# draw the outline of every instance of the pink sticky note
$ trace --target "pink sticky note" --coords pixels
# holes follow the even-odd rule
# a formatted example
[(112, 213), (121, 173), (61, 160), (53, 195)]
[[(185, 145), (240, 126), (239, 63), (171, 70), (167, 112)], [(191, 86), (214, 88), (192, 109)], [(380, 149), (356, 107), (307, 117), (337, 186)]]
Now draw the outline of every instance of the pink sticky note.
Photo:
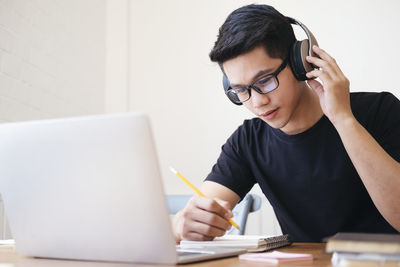
[(239, 254), (239, 259), (244, 260), (254, 261), (265, 262), (276, 264), (283, 262), (296, 261), (313, 260), (313, 256), (310, 254), (291, 253), (287, 253), (276, 251), (272, 251), (274, 252), (260, 253), (248, 253), (240, 255)]

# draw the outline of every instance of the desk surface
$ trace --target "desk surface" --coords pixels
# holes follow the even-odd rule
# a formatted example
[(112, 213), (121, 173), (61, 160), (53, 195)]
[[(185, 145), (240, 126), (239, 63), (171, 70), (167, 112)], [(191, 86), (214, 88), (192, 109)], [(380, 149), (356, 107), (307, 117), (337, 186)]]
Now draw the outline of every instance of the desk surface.
[[(160, 267), (163, 265), (133, 264), (126, 264), (82, 261), (60, 260), (34, 259), (22, 257), (17, 254), (13, 246), (0, 246), (0, 266), (6, 266), (10, 267), (14, 266), (23, 267), (100, 267), (123, 267), (132, 266), (151, 267), (151, 266)], [(298, 266), (321, 267), (332, 266), (330, 262), (331, 254), (325, 253), (325, 244), (319, 243), (295, 243), (290, 246), (278, 250), (283, 252), (302, 253), (308, 253), (314, 256), (314, 261), (306, 261), (302, 262), (300, 261), (278, 265), (276, 266)], [(184, 265), (179, 266), (202, 267), (258, 267), (265, 266), (265, 263), (261, 263), (239, 260), (237, 256), (230, 258), (204, 262)]]

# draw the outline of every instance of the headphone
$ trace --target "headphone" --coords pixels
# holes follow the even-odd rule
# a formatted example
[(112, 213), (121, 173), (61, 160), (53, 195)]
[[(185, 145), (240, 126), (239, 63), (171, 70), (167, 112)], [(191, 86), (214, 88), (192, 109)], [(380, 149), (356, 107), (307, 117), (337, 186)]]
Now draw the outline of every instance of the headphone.
[[(317, 41), (311, 31), (303, 24), (299, 21), (295, 19), (290, 17), (286, 17), (291, 24), (295, 24), (301, 27), (307, 35), (307, 39), (300, 41), (296, 40), (291, 47), (289, 53), (289, 64), (296, 79), (300, 81), (308, 80), (306, 73), (316, 68), (318, 68), (311, 64), (306, 61), (306, 57), (309, 55), (314, 57), (318, 57), (312, 50), (313, 45), (318, 45)], [(229, 89), (231, 89), (229, 80), (224, 73), (223, 76), (223, 87), (226, 95)], [(242, 103), (236, 103), (230, 99), (234, 104), (238, 105), (242, 105)]]

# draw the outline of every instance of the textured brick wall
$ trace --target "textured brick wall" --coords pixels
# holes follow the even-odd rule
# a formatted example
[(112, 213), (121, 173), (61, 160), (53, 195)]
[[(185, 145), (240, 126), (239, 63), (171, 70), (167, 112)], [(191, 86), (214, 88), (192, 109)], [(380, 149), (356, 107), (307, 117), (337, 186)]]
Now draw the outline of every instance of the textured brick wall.
[(0, 121), (13, 121), (37, 119), (60, 117), (99, 113), (104, 112), (104, 66), (105, 50), (104, 46), (105, 32), (105, 1), (91, 0), (70, 0), (66, 1), (48, 0), (0, 0)]
[[(100, 113), (104, 113), (105, 27), (105, 12), (106, 0), (0, 0), (0, 122), (53, 118)], [(9, 238), (10, 236), (5, 223), (2, 204), (0, 202), (0, 238)]]

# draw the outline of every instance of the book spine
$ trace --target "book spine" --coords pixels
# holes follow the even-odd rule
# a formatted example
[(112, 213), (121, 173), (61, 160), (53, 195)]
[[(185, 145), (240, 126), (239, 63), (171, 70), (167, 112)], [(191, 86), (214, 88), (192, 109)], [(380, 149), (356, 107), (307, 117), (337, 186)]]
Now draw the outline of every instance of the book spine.
[(362, 242), (342, 241), (328, 241), (326, 248), (326, 252), (330, 253), (337, 252), (356, 252), (375, 253), (398, 254), (400, 253), (400, 244), (394, 243), (390, 243), (368, 242)]

